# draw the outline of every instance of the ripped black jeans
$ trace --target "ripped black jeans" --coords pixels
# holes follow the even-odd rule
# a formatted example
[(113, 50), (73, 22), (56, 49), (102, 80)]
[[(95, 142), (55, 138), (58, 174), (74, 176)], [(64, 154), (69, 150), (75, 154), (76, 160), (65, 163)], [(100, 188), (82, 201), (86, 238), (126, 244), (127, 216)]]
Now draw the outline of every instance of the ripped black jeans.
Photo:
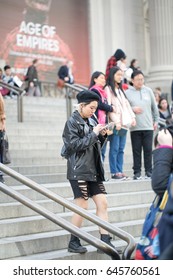
[(83, 198), (86, 200), (88, 200), (90, 196), (91, 197), (98, 194), (107, 194), (105, 188), (105, 187), (102, 181), (95, 181), (97, 182), (90, 181), (74, 180), (70, 180), (70, 183), (73, 191), (74, 197), (74, 199), (79, 198)]

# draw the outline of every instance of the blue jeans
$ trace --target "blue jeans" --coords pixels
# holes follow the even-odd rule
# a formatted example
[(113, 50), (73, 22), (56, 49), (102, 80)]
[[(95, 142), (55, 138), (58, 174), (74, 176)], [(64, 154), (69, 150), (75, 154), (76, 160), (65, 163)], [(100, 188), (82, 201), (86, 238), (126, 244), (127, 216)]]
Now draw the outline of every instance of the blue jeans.
[(124, 150), (126, 142), (126, 139), (127, 133), (123, 136), (116, 135), (116, 131), (115, 130), (114, 134), (110, 135), (109, 138), (110, 143), (109, 156), (109, 165), (111, 174), (122, 173), (123, 171), (124, 154)]
[(106, 140), (103, 146), (102, 145), (101, 152), (102, 160), (104, 163), (106, 151), (107, 144), (107, 142)]

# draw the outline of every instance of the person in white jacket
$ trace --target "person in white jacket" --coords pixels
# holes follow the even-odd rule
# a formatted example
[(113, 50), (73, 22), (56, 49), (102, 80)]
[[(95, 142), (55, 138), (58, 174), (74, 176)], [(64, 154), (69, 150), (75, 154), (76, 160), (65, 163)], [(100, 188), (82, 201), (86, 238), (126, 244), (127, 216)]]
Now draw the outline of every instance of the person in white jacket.
[(124, 150), (126, 142), (126, 138), (128, 129), (128, 127), (136, 125), (135, 116), (132, 110), (128, 100), (122, 88), (123, 71), (119, 67), (115, 67), (111, 68), (107, 81), (107, 86), (105, 89), (108, 94), (108, 99), (110, 104), (115, 107), (115, 112), (109, 112), (109, 120), (115, 124), (114, 133), (109, 136), (110, 145), (109, 154), (109, 163), (111, 175), (111, 179), (119, 179), (123, 180), (127, 178), (127, 177), (123, 172)]

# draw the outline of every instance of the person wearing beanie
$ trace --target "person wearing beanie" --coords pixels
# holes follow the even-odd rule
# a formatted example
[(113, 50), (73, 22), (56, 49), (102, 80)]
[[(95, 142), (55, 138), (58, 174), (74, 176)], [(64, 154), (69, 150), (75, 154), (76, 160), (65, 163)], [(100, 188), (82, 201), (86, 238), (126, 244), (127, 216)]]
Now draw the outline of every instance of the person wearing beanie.
[(112, 67), (119, 66), (121, 69), (120, 65), (117, 65), (117, 62), (121, 63), (126, 64), (126, 55), (122, 49), (117, 49), (114, 54), (115, 55), (111, 56), (107, 62), (106, 71), (106, 75), (105, 73), (106, 81), (109, 75), (110, 70)]
[[(101, 146), (103, 145), (106, 138), (106, 130), (104, 129), (104, 125), (96, 123), (92, 118), (92, 116), (96, 111), (100, 97), (95, 93), (89, 90), (82, 90), (76, 97), (78, 102), (77, 107), (68, 120), (66, 121), (62, 136), (64, 144), (61, 151), (61, 155), (67, 159), (67, 178), (69, 181), (73, 192), (76, 205), (87, 210), (88, 206), (88, 200), (91, 196), (96, 206), (96, 214), (106, 222), (108, 219), (107, 206), (106, 191), (103, 182), (105, 180), (104, 175), (104, 171), (101, 158)], [(72, 234), (68, 246), (68, 251), (75, 253), (83, 253), (87, 252), (86, 247), (82, 246), (78, 237)], [(113, 247), (115, 246), (110, 242), (111, 238), (105, 229), (100, 228), (101, 240)], [(72, 224), (78, 227), (82, 227), (83, 217), (75, 213), (72, 215)]]

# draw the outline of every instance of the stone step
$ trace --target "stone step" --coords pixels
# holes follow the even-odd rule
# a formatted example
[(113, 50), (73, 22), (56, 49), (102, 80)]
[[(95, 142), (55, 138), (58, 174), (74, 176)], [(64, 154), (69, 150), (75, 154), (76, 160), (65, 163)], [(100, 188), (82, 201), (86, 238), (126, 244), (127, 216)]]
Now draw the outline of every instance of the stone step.
[(18, 130), (15, 131), (15, 130), (9, 132), (8, 130), (8, 135), (9, 139), (13, 137), (13, 135), (16, 136), (23, 138), (21, 137), (25, 136), (30, 137), (31, 140), (32, 138), (33, 137), (37, 136), (38, 137), (43, 136), (47, 136), (47, 134), (50, 138), (50, 136), (58, 138), (57, 137), (57, 136), (61, 136), (62, 135), (62, 131), (57, 130), (53, 129), (28, 129), (22, 130), (18, 129)]
[[(138, 204), (149, 203), (153, 200), (154, 196), (154, 195), (153, 191), (145, 191), (141, 192), (137, 191), (139, 192), (116, 193), (107, 195), (107, 199), (109, 207), (120, 206), (133, 205)], [(8, 219), (12, 218), (25, 217), (37, 215), (38, 214), (27, 207), (18, 202), (10, 202), (8, 203), (1, 203), (0, 206), (0, 219)], [(37, 200), (36, 202), (43, 207), (52, 212), (60, 213), (70, 211), (57, 203), (49, 199), (45, 199), (43, 200)], [(91, 209), (95, 209), (95, 205), (92, 199), (90, 200), (89, 201), (88, 208)], [(73, 198), (69, 196), (68, 201), (73, 202)], [(71, 194), (69, 189), (69, 193), (71, 196)]]
[[(51, 142), (49, 143), (42, 143), (39, 148), (39, 143), (33, 143), (35, 144), (28, 143), (24, 144), (27, 148), (20, 147), (18, 150), (17, 147), (13, 147), (13, 144), (9, 144), (9, 148), (11, 157), (11, 160), (15, 161), (15, 160), (20, 158), (21, 160), (24, 159), (28, 158), (28, 161), (30, 158), (37, 159), (45, 158), (45, 160), (44, 165), (48, 165), (47, 164), (46, 158), (58, 158), (60, 162), (64, 162), (66, 165), (67, 163), (66, 159), (61, 156), (61, 152), (63, 145), (60, 143), (53, 143), (51, 146)], [(126, 153), (125, 151), (124, 162), (124, 169), (128, 169), (133, 167), (132, 166), (133, 161), (131, 157), (131, 153)], [(106, 154), (104, 165), (106, 169), (107, 167), (109, 158)], [(17, 143), (18, 146), (22, 145), (23, 146), (23, 143)], [(21, 164), (23, 164), (22, 161)]]
[[(50, 113), (44, 113), (44, 109), (43, 112), (37, 112), (39, 111), (33, 112), (27, 112), (29, 113), (25, 112), (23, 115), (23, 120), (24, 124), (26, 122), (31, 122), (31, 120), (34, 124), (35, 120), (37, 122), (43, 121), (47, 122), (48, 118), (50, 122), (56, 121), (57, 119), (57, 123), (60, 117), (59, 118), (60, 111), (59, 114), (57, 110), (57, 113), (53, 113), (53, 112), (49, 114)], [(7, 118), (11, 119), (12, 117), (17, 119), (17, 115), (16, 117), (11, 113), (6, 113), (7, 117)], [(64, 111), (62, 117), (63, 123), (64, 123), (66, 119), (66, 112), (64, 115)], [(16, 121), (14, 118), (14, 122)], [(49, 116), (46, 115), (50, 114), (49, 115)]]
[[(138, 181), (134, 180), (124, 181), (110, 180), (106, 182), (104, 182), (106, 190), (108, 194), (120, 193), (121, 194), (131, 192), (142, 192), (147, 191), (145, 192), (151, 191), (151, 182), (148, 180), (142, 180)], [(67, 181), (51, 183), (43, 184), (41, 184), (49, 190), (66, 198), (72, 196), (72, 192), (71, 187), (68, 181), (66, 180)], [(17, 191), (18, 191), (23, 195), (31, 199), (32, 200), (42, 200), (46, 197), (26, 186), (21, 184), (20, 186), (18, 182), (16, 182), (16, 183), (12, 188)], [(0, 203), (8, 203), (15, 200), (3, 193), (1, 193), (0, 199)]]
[[(66, 113), (66, 102), (62, 102), (65, 100), (61, 100), (60, 102), (56, 102), (55, 100), (54, 104), (50, 103), (45, 104), (41, 104), (34, 102), (36, 103), (27, 104), (25, 101), (23, 104), (23, 111), (24, 115), (26, 114), (30, 114), (32, 113), (36, 115), (37, 112), (44, 112), (48, 114), (53, 112), (54, 113), (61, 112), (64, 116)], [(12, 104), (6, 101), (5, 104), (5, 110), (7, 113), (7, 114), (11, 116), (12, 114), (12, 112), (14, 112), (14, 116), (17, 116), (17, 102), (15, 102)]]
[[(23, 165), (18, 165), (18, 166), (10, 164), (9, 167), (21, 174), (26, 176), (32, 174), (47, 174), (52, 173), (50, 174), (57, 173), (66, 173), (67, 169), (67, 165), (66, 160), (62, 160), (61, 162), (60, 159), (56, 165), (35, 165), (28, 166), (30, 165), (25, 166)], [(132, 175), (131, 163), (125, 164), (124, 165), (124, 169), (126, 170), (126, 174), (129, 176), (133, 176)], [(105, 166), (105, 172), (108, 173), (109, 171), (109, 164), (107, 161), (104, 166)]]
[[(27, 178), (28, 178), (34, 181), (39, 184), (53, 183), (60, 182), (64, 182), (66, 179), (66, 173), (52, 173), (46, 174), (46, 173), (44, 174), (38, 174), (32, 175), (34, 174), (28, 175), (27, 174)], [(5, 181), (7, 185), (13, 186), (17, 184), (19, 184), (18, 181), (9, 176), (4, 176)]]
[[(60, 173), (34, 174), (29, 175), (28, 173), (26, 177), (34, 181), (39, 184), (50, 184), (52, 185), (53, 183), (58, 184), (59, 182), (60, 186), (64, 181), (66, 186), (67, 184), (68, 186), (68, 181), (66, 178), (66, 173), (60, 172)], [(133, 186), (138, 185), (136, 186), (140, 185), (140, 189), (137, 190), (142, 190), (143, 186), (145, 191), (146, 188), (149, 188), (151, 191), (151, 184), (150, 180), (143, 179), (143, 180), (138, 181), (134, 181), (132, 178), (126, 181), (121, 181), (112, 179), (110, 178), (109, 180), (110, 174), (108, 171), (105, 175), (107, 179), (108, 178), (107, 182), (104, 182), (106, 189), (108, 188), (109, 190), (109, 185), (105, 184), (107, 183), (112, 185), (110, 186), (114, 185), (114, 189), (116, 190), (118, 189), (117, 185), (120, 186), (122, 182), (124, 184), (123, 189), (126, 184), (127, 184), (128, 188), (127, 187), (126, 191), (133, 190)], [(22, 185), (21, 183), (9, 176), (4, 176), (5, 181), (7, 185), (13, 186)], [(128, 174), (127, 175), (131, 176), (131, 171), (130, 171), (126, 173)], [(111, 189), (111, 192), (113, 192), (113, 189)], [(1, 198), (0, 196), (0, 200), (1, 202)], [(38, 196), (39, 198), (39, 193)]]
[[(57, 157), (62, 160), (59, 161), (63, 161), (66, 162), (66, 159), (62, 158), (61, 155), (61, 150), (63, 146), (63, 144), (59, 143), (53, 143), (52, 147), (51, 145), (51, 141), (50, 143), (42, 143), (38, 148), (39, 143), (37, 143), (33, 145), (29, 143), (27, 149), (21, 148), (22, 149), (18, 149), (9, 144), (10, 150), (11, 159), (14, 160), (21, 158), (25, 158), (24, 159), (28, 158), (28, 160), (31, 158), (41, 159), (42, 158), (57, 158)], [(127, 168), (128, 165), (132, 166), (132, 160), (130, 151), (129, 153), (127, 153), (125, 151), (124, 165)], [(105, 159), (105, 164), (103, 165), (107, 165), (108, 160), (108, 156), (106, 154)], [(49, 146), (49, 148), (46, 148), (46, 146)], [(45, 159), (45, 165), (47, 164)], [(45, 148), (41, 148), (44, 146), (45, 146)], [(53, 147), (55, 146), (56, 148), (54, 149)], [(35, 149), (33, 146), (36, 145), (35, 146)]]
[[(51, 156), (50, 157), (50, 152), (47, 156), (42, 155), (42, 157), (40, 157), (32, 156), (32, 151), (28, 151), (29, 155), (31, 153), (30, 157), (26, 158), (27, 157), (18, 156), (15, 157), (11, 156), (11, 164), (7, 165), (11, 168), (20, 168), (21, 164), (26, 171), (27, 167), (29, 168), (28, 171), (22, 173), (25, 175), (30, 174), (30, 166), (32, 166), (32, 169), (37, 169), (38, 166), (45, 166), (44, 171), (45, 169), (45, 168), (50, 165), (57, 165), (57, 169), (56, 172), (59, 173), (59, 166), (61, 166), (60, 169), (62, 172), (66, 173), (67, 167), (67, 163), (65, 159), (61, 157), (61, 149), (58, 150), (56, 156), (55, 154)], [(123, 168), (126, 175), (131, 176), (133, 175), (132, 164), (133, 163), (129, 160), (124, 163), (124, 168)], [(106, 175), (106, 176), (111, 177), (106, 174), (110, 172), (108, 162), (105, 162), (105, 167), (104, 167)], [(54, 173), (54, 169), (52, 169), (52, 170), (48, 167), (48, 172), (43, 171), (43, 173)], [(144, 175), (144, 171), (142, 171), (142, 175)]]
[[(67, 252), (67, 248), (70, 235), (66, 230), (60, 229), (62, 230), (56, 231), (46, 232), (37, 234), (23, 235), (11, 238), (2, 238), (0, 241), (0, 259), (6, 259), (10, 258), (11, 259), (15, 258), (24, 259), (45, 259), (46, 255), (50, 253), (51, 258), (49, 258), (54, 260), (55, 256), (52, 258), (52, 254), (56, 253), (57, 259), (64, 259), (75, 255)], [(119, 223), (113, 223), (111, 224), (117, 226), (132, 235), (135, 231), (140, 237), (143, 220), (142, 220), (137, 220), (129, 222)], [(81, 228), (95, 237), (99, 238), (98, 227), (94, 225), (90, 226)], [(120, 240), (115, 236), (113, 236), (113, 244), (118, 248), (124, 248), (128, 244), (125, 242)], [(81, 239), (81, 243), (87, 247), (87, 243)], [(81, 258), (81, 255), (75, 253), (76, 257)], [(93, 249), (92, 250), (96, 252), (97, 249), (90, 245)], [(62, 250), (64, 250), (64, 254), (62, 254)], [(104, 256), (98, 256), (99, 258)], [(85, 257), (90, 257), (86, 255)]]
[[(57, 155), (55, 154), (55, 150), (51, 149), (47, 150), (47, 149), (41, 151), (37, 149), (35, 151), (34, 149), (30, 152), (26, 150), (12, 150), (14, 149), (10, 150), (11, 158), (14, 159), (22, 158), (22, 157), (26, 159), (26, 158), (30, 159), (28, 158), (54, 158), (52, 157), (56, 158), (58, 154), (58, 149), (57, 151)], [(46, 160), (45, 161), (46, 163)]]
[(17, 150), (25, 150), (29, 151), (36, 150), (43, 151), (48, 150), (52, 150), (56, 151), (58, 149), (62, 148), (62, 142), (56, 143), (58, 142), (54, 139), (46, 142), (41, 142), (41, 143), (38, 141), (34, 143), (30, 141), (32, 139), (28, 139), (28, 141), (12, 142), (10, 139), (10, 151)]
[(25, 122), (20, 122), (20, 123), (16, 120), (14, 118), (12, 123), (11, 118), (7, 119), (6, 121), (6, 125), (8, 129), (13, 131), (16, 128), (23, 130), (30, 129), (30, 128), (35, 129), (41, 128), (42, 127), (44, 129), (50, 129), (51, 126), (54, 125), (54, 129), (58, 129), (64, 127), (64, 126), (66, 119), (66, 115), (62, 115), (61, 113), (61, 122), (57, 120), (60, 120), (56, 118), (53, 120), (49, 120), (49, 118), (47, 118), (47, 120), (43, 122), (39, 120), (35, 120), (34, 122), (28, 120)]
[[(17, 123), (17, 104), (16, 100), (5, 100), (5, 104), (7, 119), (7, 133), (9, 138), (10, 150), (12, 162), (9, 166), (11, 168), (53, 191), (53, 192), (61, 195), (71, 201), (73, 201), (71, 188), (66, 178), (66, 161), (60, 155), (62, 144), (62, 133), (67, 116), (66, 111), (66, 101), (64, 98), (24, 97), (23, 101), (24, 117), (24, 123)], [(67, 253), (67, 245), (70, 235), (67, 231), (14, 200), (1, 192), (0, 199), (0, 259), (70, 259), (111, 259), (104, 254), (98, 254), (94, 247), (83, 242), (88, 247), (88, 253), (83, 255)], [(111, 224), (115, 224), (136, 237), (140, 236), (143, 220), (154, 196), (150, 180), (132, 181), (134, 180), (125, 181), (111, 180), (110, 176), (108, 160), (109, 142), (107, 143), (106, 158), (104, 165), (106, 178), (110, 179), (105, 184), (107, 192), (109, 220)], [(60, 205), (47, 199), (46, 197), (36, 192), (13, 179), (8, 176), (4, 175), (6, 184), (10, 185), (24, 195), (35, 201), (46, 208), (67, 220), (70, 221), (72, 216), (72, 212)], [(124, 170), (127, 175), (132, 176), (132, 155), (131, 148), (130, 133), (128, 133), (124, 157)], [(83, 225), (85, 231), (89, 232), (95, 236), (99, 236), (98, 227), (85, 220)], [(124, 242), (114, 237), (114, 242), (117, 247), (125, 248)], [(92, 200), (89, 200), (89, 212), (95, 213), (95, 206)], [(77, 103), (73, 99), (72, 104)]]
[[(21, 174), (40, 184), (53, 183), (67, 181), (66, 166), (65, 166), (61, 168), (62, 171), (60, 172), (57, 167), (57, 171), (54, 172), (56, 173), (52, 173), (52, 171), (48, 171), (44, 173), (32, 174), (33, 173), (27, 174)], [(11, 176), (4, 175), (5, 182), (9, 185), (13, 186), (17, 184), (17, 181), (10, 177)], [(125, 171), (126, 175), (129, 176), (128, 182), (132, 181), (133, 183), (133, 174), (131, 169)], [(38, 164), (38, 163), (42, 164), (42, 161), (40, 160), (33, 160), (29, 162), (27, 159), (27, 164), (33, 162), (34, 164)], [(112, 180), (114, 179), (111, 179), (111, 176), (109, 171), (106, 171), (105, 174), (106, 179), (108, 180)], [(50, 162), (46, 161), (51, 164), (55, 164), (57, 163), (56, 159), (54, 162), (51, 158)], [(18, 163), (21, 162), (25, 163), (24, 159), (20, 161), (18, 158)], [(120, 180), (115, 180), (113, 181), (118, 181)], [(145, 180), (146, 182), (146, 179), (142, 179)], [(141, 181), (140, 182), (141, 184)]]
[[(62, 228), (41, 216), (32, 216), (30, 217), (24, 217), (0, 220), (0, 238), (12, 237), (22, 235), (39, 233), (40, 232), (49, 232), (61, 229)], [(136, 220), (140, 219), (144, 219), (147, 211), (151, 203), (147, 204), (140, 204), (123, 206), (108, 208), (109, 222), (113, 223)], [(61, 217), (70, 222), (72, 216), (72, 212), (63, 212), (65, 213), (57, 214)], [(90, 221), (84, 220), (84, 226), (91, 226), (92, 223)], [(92, 213), (95, 213), (95, 209), (93, 210), (87, 210)]]
[[(55, 150), (57, 150), (58, 146), (61, 146), (62, 148), (62, 140), (61, 135), (57, 136), (59, 135), (54, 136), (50, 135), (45, 135), (43, 140), (41, 141), (40, 142), (40, 137), (43, 138), (43, 136), (33, 135), (35, 136), (24, 135), (21, 137), (20, 137), (16, 135), (10, 136), (12, 135), (8, 136), (9, 140), (10, 151), (11, 150), (19, 149), (17, 145), (27, 145), (26, 148), (27, 150), (29, 146), (31, 148), (33, 143), (33, 149), (35, 144), (36, 146), (36, 143), (38, 148), (40, 143), (40, 145), (45, 144), (51, 144), (55, 145), (56, 143)], [(15, 148), (16, 147), (18, 148)]]
[[(66, 99), (64, 98), (59, 98), (41, 97), (31, 97), (25, 96), (24, 95), (23, 100), (24, 105), (29, 107), (30, 108), (32, 104), (32, 108), (34, 106), (40, 106), (38, 107), (45, 106), (51, 105), (53, 107), (57, 107), (55, 106), (61, 107), (62, 103), (64, 106), (66, 103)], [(4, 99), (5, 105), (8, 106), (15, 107), (17, 103), (16, 100), (12, 99)]]
[[(11, 165), (19, 166), (24, 165), (26, 166), (31, 165), (35, 166), (40, 165), (48, 165), (52, 164), (50, 165), (58, 164), (58, 163), (61, 158), (62, 161), (61, 155), (60, 157), (60, 152), (59, 155), (57, 151), (57, 157), (34, 157), (36, 158), (30, 157), (29, 158), (23, 157), (17, 157), (15, 158), (11, 157)], [(29, 155), (29, 152), (28, 153)], [(9, 166), (10, 168), (10, 165)]]
[(31, 175), (37, 174), (37, 175), (41, 174), (58, 173), (65, 173), (66, 171), (66, 162), (64, 163), (59, 163), (56, 165), (44, 165), (26, 166), (11, 166), (12, 169), (19, 173), (23, 175), (28, 175), (33, 174)]

